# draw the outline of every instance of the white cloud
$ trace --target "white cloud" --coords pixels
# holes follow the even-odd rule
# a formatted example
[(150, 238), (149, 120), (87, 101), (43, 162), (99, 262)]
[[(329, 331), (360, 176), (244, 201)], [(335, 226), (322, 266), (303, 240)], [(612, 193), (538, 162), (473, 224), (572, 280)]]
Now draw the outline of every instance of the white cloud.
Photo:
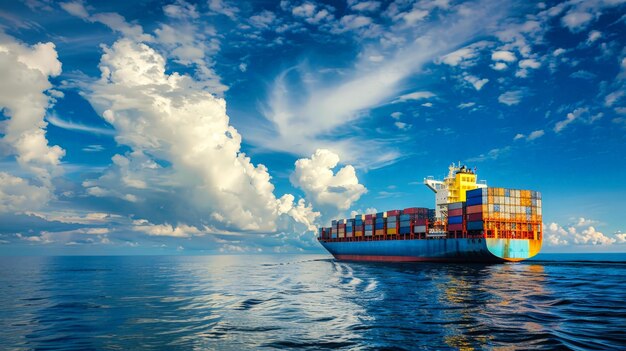
[[(102, 78), (90, 85), (87, 97), (97, 112), (117, 130), (116, 141), (131, 148), (133, 152), (113, 157), (114, 164), (99, 178), (83, 182), (87, 192), (95, 196), (117, 197), (143, 206), (143, 210), (155, 206), (154, 212), (141, 216), (156, 225), (162, 233), (170, 233), (159, 206), (179, 208), (171, 214), (178, 223), (176, 227), (170, 225), (173, 233), (184, 224), (198, 228), (204, 222), (219, 228), (232, 228), (255, 231), (272, 231), (276, 229), (276, 220), (283, 214), (280, 200), (275, 197), (266, 166), (253, 164), (241, 150), (241, 135), (230, 124), (225, 109), (225, 101), (210, 94), (203, 84), (184, 74), (165, 72), (165, 59), (148, 45), (121, 38), (110, 47), (105, 47), (100, 64)], [(157, 162), (163, 162), (168, 166), (160, 166)]]
[(196, 236), (204, 234), (201, 230), (193, 226), (182, 224), (175, 226), (166, 223), (157, 225), (150, 223), (146, 220), (137, 220), (133, 222), (132, 230), (150, 235), (151, 236), (164, 236), (184, 238), (192, 236)]
[(608, 107), (612, 106), (623, 97), (625, 96), (625, 92), (622, 90), (617, 90), (606, 95), (604, 101), (604, 105)]
[(78, 131), (89, 133), (107, 135), (114, 135), (115, 131), (112, 129), (90, 126), (62, 119), (57, 116), (55, 112), (46, 117), (46, 120), (55, 126), (61, 128), (69, 130)]
[(239, 9), (228, 2), (221, 0), (209, 0), (208, 5), (209, 3), (209, 9), (214, 12), (220, 14), (224, 15), (228, 17), (233, 20), (236, 20)]
[(596, 230), (594, 226), (588, 225), (590, 226), (571, 225), (564, 227), (553, 222), (546, 227), (544, 224), (544, 234), (546, 242), (549, 246), (578, 245), (611, 245), (617, 243), (618, 239), (610, 237)]
[(394, 103), (410, 101), (415, 100), (427, 99), (436, 96), (434, 93), (427, 91), (418, 91), (411, 93), (403, 95), (402, 95), (393, 101)]
[(516, 105), (520, 103), (525, 94), (522, 90), (516, 90), (512, 91), (508, 91), (502, 94), (498, 97), (498, 101), (503, 104), (505, 104), (509, 106)]
[(393, 112), (392, 114), (391, 112), (391, 117), (395, 119), (398, 119), (403, 115), (402, 112)]
[(410, 128), (411, 126), (412, 125), (403, 122), (397, 121), (393, 123), (398, 129), (402, 130), (406, 130)]
[(440, 62), (444, 63), (451, 66), (456, 66), (460, 65), (463, 61), (468, 61), (478, 56), (478, 54), (471, 48), (463, 48), (448, 54), (441, 57)]
[(514, 140), (517, 140), (524, 139), (528, 141), (532, 141), (537, 139), (545, 135), (545, 134), (544, 130), (536, 130), (532, 132), (527, 136), (523, 134), (519, 133), (515, 135)]
[(506, 64), (503, 62), (497, 62), (490, 66), (495, 70), (497, 71), (501, 71), (504, 70), (508, 68), (507, 64)]
[(61, 64), (58, 60), (54, 44), (50, 43), (39, 43), (31, 46), (20, 43), (0, 31), (0, 94), (0, 112), (9, 118), (0, 124), (0, 145), (8, 155), (14, 155), (20, 168), (35, 179), (26, 179), (3, 172), (0, 188), (0, 211), (21, 211), (38, 208), (46, 204), (53, 196), (52, 178), (61, 174), (63, 170), (60, 164), (61, 159), (66, 153), (60, 146), (50, 146), (46, 137), (46, 123), (44, 119), (47, 110), (55, 100), (45, 93), (58, 95), (51, 91), (52, 86), (48, 79), (61, 73)]
[(531, 141), (539, 138), (543, 136), (546, 133), (542, 130), (537, 130), (532, 132), (531, 132), (528, 137), (527, 140)]
[(478, 91), (480, 91), (484, 85), (488, 82), (489, 82), (489, 79), (483, 78), (485, 79), (481, 79), (475, 76), (469, 75), (464, 75), (464, 80), (468, 82)]
[(333, 169), (339, 164), (339, 156), (329, 150), (323, 149), (319, 149), (309, 158), (303, 158), (296, 161), (294, 173), (290, 177), (291, 183), (304, 191), (308, 200), (317, 208), (321, 209), (324, 214), (333, 214), (339, 211), (344, 211), (349, 209), (351, 205), (361, 197), (367, 190), (363, 185), (359, 183), (354, 167), (347, 165), (340, 169), (334, 174)]
[(29, 211), (35, 210), (40, 208), (48, 202), (51, 196), (51, 192), (47, 187), (31, 185), (27, 180), (22, 178), (13, 176), (5, 172), (0, 172), (0, 213), (7, 212), (11, 213)]
[(380, 8), (380, 4), (381, 5), (379, 1), (364, 1), (362, 2), (351, 2), (350, 7), (352, 10), (362, 12), (372, 12), (376, 11)]
[(168, 16), (173, 18), (184, 19), (190, 18), (195, 19), (199, 18), (199, 14), (197, 10), (195, 5), (186, 2), (182, 0), (177, 0), (175, 3), (166, 5), (163, 8), (164, 13)]
[(262, 29), (269, 29), (276, 20), (276, 16), (272, 11), (265, 10), (257, 14), (250, 17), (249, 22), (254, 27)]
[(585, 12), (581, 12), (569, 11), (562, 19), (562, 24), (568, 28), (573, 32), (578, 32), (585, 28), (586, 26), (593, 18), (592, 14)]
[(95, 22), (103, 24), (112, 30), (121, 34), (126, 37), (141, 41), (152, 41), (153, 37), (144, 33), (143, 29), (140, 25), (128, 23), (122, 16), (116, 13), (109, 12), (107, 13), (99, 13), (91, 15), (89, 14), (82, 1), (74, 1), (70, 2), (62, 3), (59, 5), (66, 11), (72, 15), (79, 17), (85, 21), (94, 23)]
[[(329, 6), (319, 6), (314, 3), (306, 1), (306, 2), (292, 8), (291, 10), (292, 14), (296, 17), (303, 18), (308, 24), (315, 25), (323, 23), (328, 22), (334, 19), (334, 15), (330, 12), (334, 9)], [(358, 28), (358, 21), (359, 23), (361, 16), (352, 15), (354, 16), (345, 19), (345, 22), (351, 22), (352, 20), (356, 21), (353, 23), (343, 23), (349, 25), (351, 24), (357, 26), (353, 28)], [(347, 30), (350, 28), (344, 28)]]
[[(489, 2), (481, 2), (452, 8), (444, 13), (445, 21), (425, 24), (421, 31), (408, 31), (393, 27), (391, 34), (386, 32), (380, 45), (374, 44), (367, 52), (386, 52), (385, 61), (373, 65), (368, 59), (368, 55), (360, 55), (352, 70), (344, 70), (342, 75), (331, 79), (308, 80), (318, 68), (309, 68), (307, 63), (283, 71), (275, 80), (270, 92), (267, 106), (263, 106), (262, 112), (267, 121), (266, 125), (243, 126), (243, 131), (256, 145), (269, 150), (283, 151), (302, 156), (309, 155), (320, 147), (336, 150), (345, 161), (360, 167), (378, 167), (393, 162), (407, 153), (397, 150), (398, 140), (373, 140), (351, 126), (358, 120), (364, 117), (371, 108), (387, 104), (403, 90), (402, 82), (408, 77), (420, 71), (423, 66), (479, 36), (485, 28), (503, 16), (503, 8)], [(329, 132), (338, 130), (346, 133), (340, 138)], [(386, 44), (391, 36), (395, 43), (405, 42), (409, 45)], [(475, 48), (487, 46), (485, 41), (470, 45)]]
[(577, 120), (587, 124), (592, 124), (597, 120), (603, 117), (603, 113), (599, 113), (594, 115), (591, 115), (588, 108), (577, 108), (572, 112), (567, 114), (566, 119), (559, 121), (555, 124), (554, 130), (556, 133), (560, 133), (564, 129), (571, 123)]
[(472, 107), (476, 105), (476, 103), (474, 102), (468, 102), (466, 103), (462, 103), (457, 106), (459, 109), (463, 109)]
[(610, 9), (624, 4), (624, 0), (597, 0), (593, 1), (571, 1), (561, 4), (563, 6), (572, 5), (561, 20), (563, 26), (568, 28), (572, 32), (576, 33), (584, 30), (593, 22), (597, 20), (604, 12)]
[(492, 55), (491, 57), (493, 61), (496, 61), (513, 62), (517, 60), (517, 58), (513, 52), (505, 50), (499, 50), (497, 51), (493, 51)]
[(534, 59), (525, 59), (520, 61), (519, 61), (518, 65), (520, 69), (516, 72), (516, 76), (519, 77), (523, 78), (527, 77), (530, 69), (537, 69), (541, 67), (541, 63), (537, 61)]
[(602, 33), (601, 32), (596, 30), (592, 30), (589, 34), (586, 43), (589, 45), (593, 43), (602, 37)]

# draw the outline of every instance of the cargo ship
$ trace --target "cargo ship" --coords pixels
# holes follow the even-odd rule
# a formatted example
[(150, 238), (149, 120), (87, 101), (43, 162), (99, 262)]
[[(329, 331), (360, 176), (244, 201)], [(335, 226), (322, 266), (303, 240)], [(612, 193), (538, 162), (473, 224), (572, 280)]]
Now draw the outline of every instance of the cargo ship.
[(478, 182), (476, 170), (454, 163), (449, 166), (449, 174), (442, 180), (436, 180), (432, 177), (424, 178), (424, 184), (435, 193), (435, 208), (415, 207), (398, 210), (390, 210), (373, 214), (358, 214), (354, 218), (333, 220), (331, 226), (319, 228), (318, 239), (322, 246), (338, 260), (405, 262), (496, 262), (519, 261), (533, 257), (540, 251), (542, 243), (542, 199), (540, 191), (488, 187), (485, 181)]

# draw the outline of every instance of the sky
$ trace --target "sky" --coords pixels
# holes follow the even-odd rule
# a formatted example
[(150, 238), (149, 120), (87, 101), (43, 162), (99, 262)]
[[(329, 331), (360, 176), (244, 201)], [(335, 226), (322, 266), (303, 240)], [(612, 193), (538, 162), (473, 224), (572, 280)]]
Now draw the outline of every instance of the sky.
[(626, 0), (521, 2), (515, 1), (250, 1), (80, 1), (25, 0), (0, 2), (0, 255), (227, 254), (323, 252), (315, 237), (316, 228), (337, 217), (410, 207), (434, 207), (434, 194), (422, 183), (426, 176), (445, 177), (449, 163), (458, 162), (477, 168), (478, 177), (491, 186), (538, 190), (543, 194), (544, 252), (626, 252), (626, 48)]

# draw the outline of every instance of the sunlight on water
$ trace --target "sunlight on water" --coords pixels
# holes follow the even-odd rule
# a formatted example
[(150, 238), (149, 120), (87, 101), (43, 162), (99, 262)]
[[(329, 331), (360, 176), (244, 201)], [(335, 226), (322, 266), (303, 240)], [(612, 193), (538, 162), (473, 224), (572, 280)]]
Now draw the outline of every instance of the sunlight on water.
[(62, 349), (164, 349), (174, 350), (207, 349), (233, 350), (262, 348), (349, 349), (387, 348), (414, 349), (498, 350), (576, 348), (617, 349), (626, 342), (622, 329), (626, 321), (623, 280), (626, 270), (623, 264), (583, 264), (572, 262), (556, 262), (484, 265), (351, 263), (335, 261), (324, 256), (296, 256), (118, 257), (1, 258), (0, 266), (0, 337), (9, 349), (20, 350), (43, 348)]

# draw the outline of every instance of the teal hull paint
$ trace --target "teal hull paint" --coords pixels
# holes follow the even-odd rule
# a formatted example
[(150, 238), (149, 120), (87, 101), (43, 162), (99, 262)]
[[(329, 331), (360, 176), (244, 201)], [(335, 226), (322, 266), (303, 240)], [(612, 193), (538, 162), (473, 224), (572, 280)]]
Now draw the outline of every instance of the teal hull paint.
[(350, 242), (319, 242), (336, 258), (342, 260), (387, 261), (429, 261), (464, 262), (502, 262), (508, 259), (519, 260), (531, 257), (530, 245), (528, 240), (502, 239), (487, 239), (482, 238), (466, 239), (431, 239), (397, 240), (364, 241)]

